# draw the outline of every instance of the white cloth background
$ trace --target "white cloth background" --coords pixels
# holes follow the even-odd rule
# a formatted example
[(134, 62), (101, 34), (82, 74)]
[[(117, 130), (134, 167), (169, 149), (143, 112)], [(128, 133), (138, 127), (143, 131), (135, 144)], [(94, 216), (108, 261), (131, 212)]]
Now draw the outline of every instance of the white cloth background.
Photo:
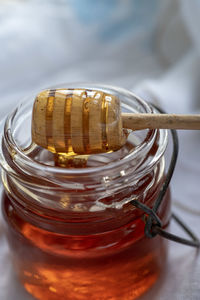
[[(27, 0), (25, 1), (0, 1), (0, 103), (0, 118), (2, 118), (31, 91), (59, 83), (83, 81), (98, 82), (126, 87), (145, 98), (161, 105), (169, 112), (184, 113), (200, 113), (200, 39), (199, 35), (200, 17), (200, 0), (174, 0), (100, 0), (96, 1), (88, 0)], [(200, 168), (200, 131), (183, 132), (179, 132), (180, 142), (180, 153), (177, 167), (172, 182), (173, 208), (193, 229), (200, 238), (200, 192), (199, 188)], [(200, 300), (200, 258), (192, 248), (169, 242), (169, 263), (164, 277), (145, 295), (140, 299), (167, 300)], [(32, 299), (22, 288), (15, 277), (10, 262), (9, 254), (1, 223), (3, 218), (0, 215), (0, 300), (28, 300)], [(171, 231), (182, 234), (181, 230), (172, 222)]]

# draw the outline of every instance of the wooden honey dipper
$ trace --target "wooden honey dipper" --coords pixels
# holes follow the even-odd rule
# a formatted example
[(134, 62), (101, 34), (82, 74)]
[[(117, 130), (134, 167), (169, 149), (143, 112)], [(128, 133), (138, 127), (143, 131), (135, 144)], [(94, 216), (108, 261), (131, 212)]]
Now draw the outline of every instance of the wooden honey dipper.
[(117, 150), (123, 146), (126, 140), (127, 136), (125, 128), (134, 130), (163, 128), (168, 129), (200, 129), (200, 115), (181, 115), (169, 114), (121, 113), (120, 102), (118, 97), (98, 90), (80, 89), (56, 89), (54, 90), (44, 90), (37, 95), (33, 108), (32, 123), (32, 139), (34, 143), (54, 153), (85, 154), (97, 153)]

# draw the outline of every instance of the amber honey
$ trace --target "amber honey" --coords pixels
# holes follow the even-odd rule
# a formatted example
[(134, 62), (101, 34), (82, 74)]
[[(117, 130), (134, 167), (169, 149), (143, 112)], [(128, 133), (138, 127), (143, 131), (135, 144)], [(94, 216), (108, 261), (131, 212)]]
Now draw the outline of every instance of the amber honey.
[[(5, 216), (8, 225), (7, 230), (8, 239), (11, 247), (14, 250), (12, 254), (15, 267), (20, 279), (27, 290), (38, 299), (46, 299), (50, 300), (65, 299), (114, 299), (131, 300), (136, 298), (147, 290), (156, 280), (164, 266), (166, 253), (165, 242), (162, 238), (158, 237), (151, 240), (144, 237), (144, 221), (140, 218), (134, 219), (134, 221), (130, 221), (130, 214), (127, 215), (127, 223), (125, 215), (123, 221), (119, 219), (113, 220), (115, 229), (111, 231), (112, 225), (108, 223), (108, 231), (106, 231), (105, 224), (98, 224), (98, 229), (99, 233), (91, 234), (92, 230), (92, 226), (96, 227), (95, 222), (90, 224), (91, 228), (88, 231), (88, 225), (81, 224), (83, 232), (85, 228), (85, 235), (75, 235), (75, 233), (70, 234), (70, 228), (68, 234), (60, 234), (56, 224), (54, 224), (54, 232), (49, 231), (33, 225), (26, 221), (17, 211), (13, 206), (8, 197), (4, 194), (3, 201)], [(169, 199), (166, 199), (164, 208), (165, 214), (169, 215)]]
[[(83, 168), (73, 169), (73, 162), (69, 169), (55, 167), (54, 157), (37, 146), (31, 153), (22, 151), (22, 146), (26, 145), (26, 140), (20, 141), (21, 129), (30, 115), (24, 110), (17, 113), (6, 126), (1, 150), (3, 171), (2, 176), (5, 190), (2, 196), (2, 206), (5, 222), (5, 228), (11, 252), (14, 268), (26, 290), (37, 299), (46, 300), (84, 300), (88, 299), (101, 300), (132, 300), (137, 298), (150, 288), (163, 271), (166, 260), (167, 246), (165, 241), (160, 236), (150, 239), (144, 236), (145, 214), (131, 204), (131, 200), (136, 199), (152, 207), (165, 178), (165, 163), (164, 156), (167, 140), (165, 131), (152, 131), (148, 130), (133, 143), (129, 140), (122, 150), (101, 156), (95, 156)], [(170, 215), (170, 196), (168, 191), (158, 213), (164, 227), (168, 226)], [(124, 92), (125, 106), (131, 109), (140, 109), (148, 112), (148, 106), (134, 96), (128, 95)], [(17, 141), (19, 148), (12, 144), (13, 139)], [(24, 116), (23, 121), (19, 117), (21, 112)], [(22, 122), (16, 128), (17, 120)], [(96, 158), (99, 162), (94, 166)], [(11, 131), (12, 140), (9, 135)]]

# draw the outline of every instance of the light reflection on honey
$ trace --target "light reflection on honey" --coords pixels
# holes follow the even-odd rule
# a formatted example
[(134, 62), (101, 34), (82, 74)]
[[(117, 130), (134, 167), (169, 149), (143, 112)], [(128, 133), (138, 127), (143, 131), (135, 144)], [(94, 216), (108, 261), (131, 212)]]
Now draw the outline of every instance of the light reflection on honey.
[[(106, 299), (104, 300), (110, 299), (117, 300), (115, 299), (133, 300), (146, 291), (155, 281), (158, 275), (157, 271), (152, 272), (149, 268), (142, 272), (141, 268), (153, 258), (149, 257), (136, 264), (133, 269), (133, 263), (130, 262), (122, 266), (118, 266), (118, 270), (114, 264), (107, 266), (102, 265), (100, 269), (98, 265), (98, 272), (95, 267), (86, 269), (70, 269), (66, 271), (66, 266), (55, 267), (35, 265), (33, 267), (33, 271), (37, 272), (38, 280), (35, 280), (35, 276), (34, 272), (31, 278), (21, 274), (21, 278), (27, 291), (39, 299), (45, 299), (52, 300), (65, 299), (70, 300), (75, 299), (79, 300), (92, 299)], [(139, 273), (135, 273), (135, 269), (137, 269)]]

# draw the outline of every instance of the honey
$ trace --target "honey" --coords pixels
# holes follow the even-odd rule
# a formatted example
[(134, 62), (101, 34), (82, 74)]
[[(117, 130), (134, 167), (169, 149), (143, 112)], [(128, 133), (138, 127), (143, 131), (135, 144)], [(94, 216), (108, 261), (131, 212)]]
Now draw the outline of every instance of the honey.
[[(161, 274), (165, 266), (167, 253), (167, 245), (165, 240), (158, 236), (152, 239), (144, 236), (145, 216), (143, 212), (132, 205), (131, 201), (136, 199), (152, 208), (165, 178), (165, 163), (164, 154), (167, 143), (167, 133), (163, 130), (148, 130), (138, 133), (137, 137), (130, 136), (128, 141), (119, 151), (103, 154), (91, 155), (83, 167), (74, 168), (73, 161), (70, 168), (57, 167), (54, 159), (54, 155), (38, 146), (29, 151), (24, 151), (30, 144), (30, 138), (21, 133), (25, 122), (30, 129), (30, 103), (25, 106), (6, 122), (1, 152), (2, 178), (4, 186), (4, 192), (2, 196), (2, 206), (5, 222), (5, 229), (11, 251), (14, 266), (20, 280), (27, 291), (37, 299), (60, 300), (83, 300), (87, 299), (104, 300), (132, 300), (137, 298), (149, 289)], [(123, 109), (132, 111), (137, 110), (148, 112), (152, 109), (145, 103), (134, 96), (120, 90)], [(170, 195), (168, 191), (158, 213), (164, 227), (168, 227), (170, 216)]]

